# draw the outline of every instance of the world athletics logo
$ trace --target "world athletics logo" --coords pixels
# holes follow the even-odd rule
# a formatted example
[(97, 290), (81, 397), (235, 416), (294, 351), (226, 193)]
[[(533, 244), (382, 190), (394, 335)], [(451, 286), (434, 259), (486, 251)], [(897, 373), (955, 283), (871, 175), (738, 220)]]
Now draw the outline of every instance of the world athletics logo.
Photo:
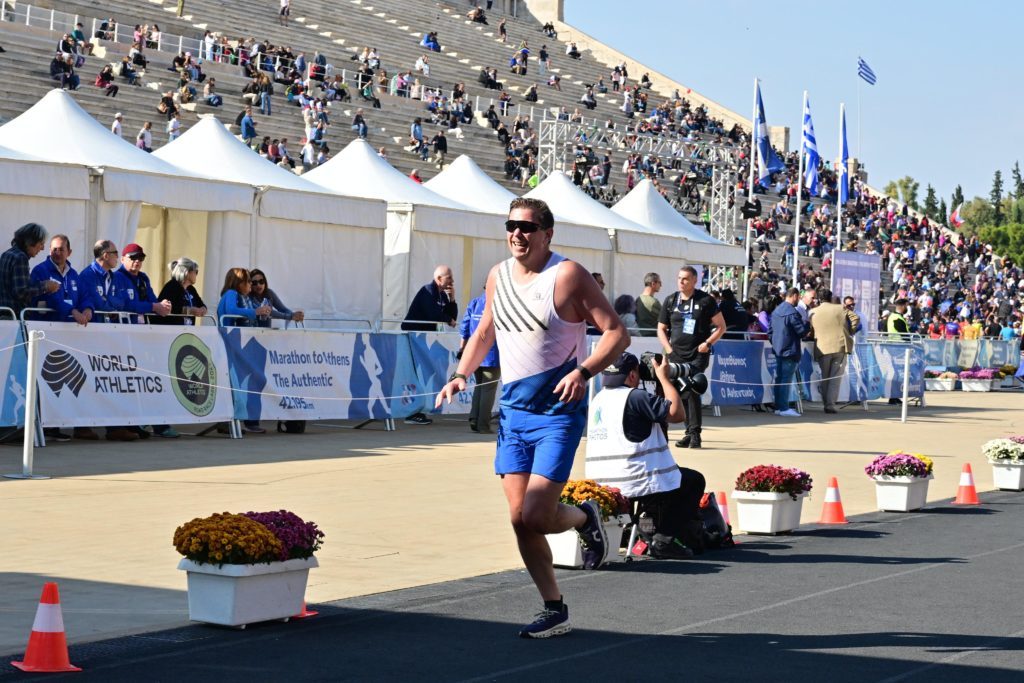
[(168, 360), (174, 394), (181, 404), (194, 415), (201, 417), (212, 413), (216, 403), (217, 374), (210, 350), (203, 341), (193, 334), (184, 333), (175, 338), (170, 347)]
[(76, 358), (64, 350), (56, 350), (51, 352), (45, 357), (42, 368), (41, 376), (57, 397), (61, 395), (62, 390), (67, 387), (77, 399), (81, 389), (87, 378), (86, 371)]

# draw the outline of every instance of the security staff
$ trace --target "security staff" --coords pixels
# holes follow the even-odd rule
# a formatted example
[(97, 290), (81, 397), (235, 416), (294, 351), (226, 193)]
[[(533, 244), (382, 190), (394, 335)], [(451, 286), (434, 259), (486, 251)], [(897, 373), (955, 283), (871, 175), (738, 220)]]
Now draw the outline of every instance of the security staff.
[(626, 497), (639, 502), (640, 508), (654, 518), (654, 533), (650, 548), (651, 556), (661, 559), (680, 559), (692, 556), (694, 550), (702, 550), (703, 540), (699, 503), (704, 491), (705, 479), (698, 471), (678, 467), (667, 446), (667, 422), (678, 423), (685, 419), (686, 413), (678, 390), (668, 374), (668, 363), (655, 358), (652, 362), (657, 380), (664, 394), (663, 398), (640, 388), (639, 361), (635, 355), (627, 352), (602, 372), (603, 389), (594, 397), (589, 409), (585, 476), (602, 484), (619, 488)]
[[(702, 372), (708, 368), (712, 347), (726, 331), (725, 321), (714, 298), (705, 292), (696, 288), (698, 274), (692, 266), (684, 266), (678, 273), (678, 291), (665, 299), (660, 314), (657, 334), (663, 348), (673, 362), (690, 364), (695, 372)], [(685, 399), (687, 419), (686, 437), (675, 443), (677, 447), (701, 448), (701, 431), (702, 427), (701, 396), (693, 392), (687, 392)]]
[(895, 311), (891, 312), (887, 318), (887, 331), (891, 340), (898, 341), (902, 341), (905, 335), (909, 333), (909, 326), (905, 317), (907, 310), (908, 304), (907, 300), (902, 298), (895, 301)]

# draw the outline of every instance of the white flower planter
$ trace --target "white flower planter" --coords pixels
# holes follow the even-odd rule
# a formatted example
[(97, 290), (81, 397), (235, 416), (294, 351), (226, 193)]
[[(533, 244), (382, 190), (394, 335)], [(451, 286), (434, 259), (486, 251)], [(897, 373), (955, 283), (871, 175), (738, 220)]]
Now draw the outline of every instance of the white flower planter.
[(1024, 463), (1016, 463), (1004, 461), (990, 460), (993, 470), (993, 479), (996, 489), (1005, 490), (1019, 491), (1024, 490)]
[(953, 379), (929, 378), (924, 379), (926, 390), (933, 391), (951, 391), (955, 390), (957, 380)]
[(319, 567), (315, 557), (266, 564), (226, 565), (199, 564), (183, 558), (177, 568), (187, 572), (189, 615), (190, 620), (222, 625), (243, 627), (247, 624), (278, 619), (286, 620), (302, 611), (309, 569)]
[(775, 534), (794, 530), (799, 526), (803, 500), (807, 494), (800, 494), (795, 501), (787, 493), (744, 492), (733, 490), (732, 497), (736, 502), (737, 516), (737, 525), (740, 530), (750, 533)]
[[(561, 567), (579, 569), (583, 567), (583, 555), (578, 533), (574, 529), (557, 534), (548, 534), (546, 538), (551, 549), (553, 558), (553, 565)], [(628, 514), (621, 514), (610, 518), (603, 523), (603, 527), (606, 541), (605, 563), (618, 562), (626, 559), (618, 552), (623, 529), (632, 522)]]
[(961, 379), (961, 390), (967, 392), (990, 392), (992, 389), (992, 381), (985, 379)]
[(922, 508), (926, 504), (929, 481), (933, 478), (931, 474), (926, 477), (916, 477), (902, 476), (898, 477), (884, 476), (872, 476), (876, 483), (876, 499), (878, 508), (883, 511), (889, 511), (906, 512)]

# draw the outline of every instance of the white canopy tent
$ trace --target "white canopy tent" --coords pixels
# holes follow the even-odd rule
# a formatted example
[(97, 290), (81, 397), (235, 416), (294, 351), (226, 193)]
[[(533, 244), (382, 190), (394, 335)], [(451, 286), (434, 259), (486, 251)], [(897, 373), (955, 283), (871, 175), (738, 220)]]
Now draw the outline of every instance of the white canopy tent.
[[(4, 235), (10, 235), (20, 226), (30, 222), (36, 222), (46, 227), (50, 234), (68, 234), (77, 264), (89, 262), (89, 252), (83, 249), (84, 232), (82, 228), (87, 221), (89, 204), (89, 171), (86, 167), (48, 162), (33, 155), (0, 146), (0, 216), (4, 217), (0, 229)], [(48, 246), (34, 261), (44, 260), (49, 252)]]
[(744, 248), (726, 244), (709, 235), (705, 230), (693, 224), (674, 208), (669, 203), (658, 191), (649, 179), (643, 179), (637, 186), (612, 207), (611, 211), (632, 221), (666, 232), (685, 237), (689, 242), (687, 255), (689, 262), (697, 264), (720, 265), (743, 265), (745, 257)]
[[(69, 233), (81, 247), (79, 254), (87, 254), (76, 260), (80, 267), (92, 260), (91, 245), (97, 238), (113, 239), (120, 247), (134, 238), (139, 222), (143, 202), (180, 212), (163, 226), (167, 232), (182, 237), (186, 246), (201, 238), (205, 245), (207, 212), (233, 211), (243, 213), (251, 212), (252, 191), (250, 187), (201, 178), (158, 159), (114, 135), (82, 109), (68, 92), (55, 88), (26, 111), (0, 128), (0, 145), (52, 162), (84, 167), (91, 171), (87, 214), (81, 226)], [(162, 280), (158, 273), (151, 272), (154, 282)]]
[[(386, 204), (382, 201), (335, 194), (263, 159), (228, 131), (214, 116), (207, 116), (172, 143), (155, 152), (156, 157), (193, 173), (242, 183), (260, 189), (250, 215), (227, 213), (218, 228), (209, 230), (204, 270), (209, 274), (202, 292), (208, 303), (215, 300), (225, 273), (231, 266), (258, 267), (266, 273), (271, 286), (291, 307), (304, 310), (309, 318), (376, 320), (381, 314), (381, 298), (372, 284), (382, 280)], [(164, 259), (174, 258), (176, 253), (164, 253)], [(368, 286), (354, 287), (352, 283), (364, 283)]]
[(463, 303), (476, 289), (472, 284), (474, 242), (478, 239), (493, 239), (493, 235), (503, 233), (502, 221), (494, 214), (475, 211), (460, 203), (442, 196), (411, 180), (380, 157), (366, 141), (357, 139), (351, 142), (336, 157), (301, 177), (333, 192), (387, 201), (387, 228), (385, 234), (382, 305), (384, 320), (404, 319), (410, 302), (419, 288), (431, 280), (436, 266), (442, 264), (450, 265), (457, 280), (463, 282), (459, 298)]
[(614, 259), (610, 274), (605, 272), (606, 294), (613, 300), (623, 294), (637, 295), (643, 288), (644, 275), (649, 272), (674, 272), (688, 260), (688, 241), (680, 235), (664, 229), (633, 222), (613, 212), (581, 190), (565, 174), (557, 173), (547, 178), (526, 196), (545, 200), (557, 216), (576, 223), (598, 226), (608, 231), (614, 237)]
[[(510, 203), (517, 196), (491, 178), (468, 156), (462, 155), (424, 186), (449, 199), (462, 202), (468, 206), (479, 211), (494, 214), (502, 223), (507, 217)], [(604, 270), (610, 262), (611, 246), (606, 230), (559, 220), (556, 224), (554, 243), (554, 250), (582, 264), (590, 270)], [(501, 227), (491, 239), (474, 239), (472, 281), (474, 296), (484, 284), (491, 266), (509, 257), (506, 232)]]

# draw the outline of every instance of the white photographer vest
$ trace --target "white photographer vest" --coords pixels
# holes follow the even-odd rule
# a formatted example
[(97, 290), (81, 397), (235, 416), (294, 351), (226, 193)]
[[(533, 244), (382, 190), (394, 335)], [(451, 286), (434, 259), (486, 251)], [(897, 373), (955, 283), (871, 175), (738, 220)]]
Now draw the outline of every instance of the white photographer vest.
[(667, 441), (660, 425), (654, 425), (648, 438), (638, 443), (630, 441), (624, 434), (623, 419), (627, 398), (632, 389), (628, 387), (606, 388), (596, 395), (589, 408), (585, 476), (603, 485), (619, 488), (625, 496), (632, 498), (676, 489), (680, 486), (681, 476), (677, 465), (669, 450)]

